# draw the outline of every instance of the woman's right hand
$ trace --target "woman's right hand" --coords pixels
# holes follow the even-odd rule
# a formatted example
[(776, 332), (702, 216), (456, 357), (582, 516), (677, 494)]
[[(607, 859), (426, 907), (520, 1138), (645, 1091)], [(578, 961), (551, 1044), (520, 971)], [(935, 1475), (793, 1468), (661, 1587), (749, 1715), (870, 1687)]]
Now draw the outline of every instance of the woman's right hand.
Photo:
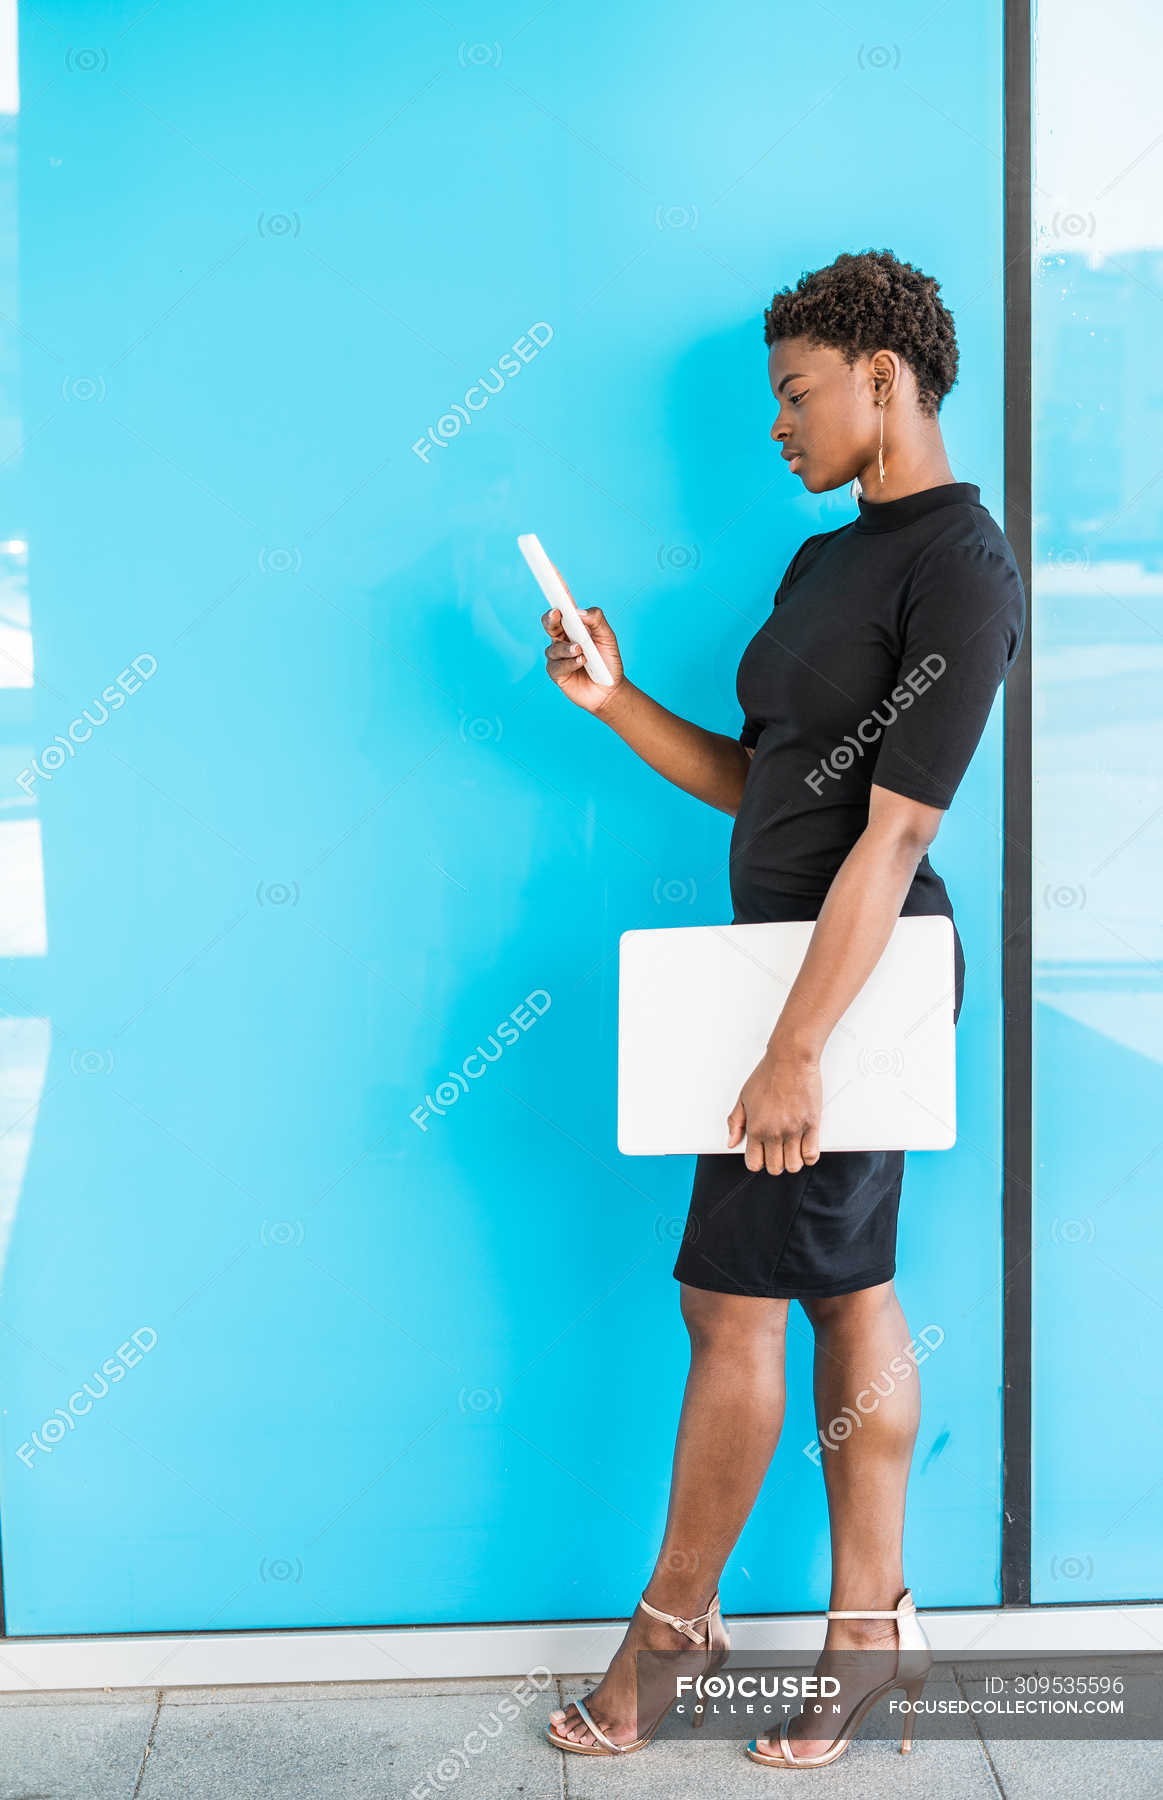
[(593, 681), (585, 668), (584, 653), (568, 639), (562, 626), (560, 611), (555, 607), (542, 615), (541, 622), (551, 640), (545, 650), (547, 673), (572, 702), (588, 712), (598, 713), (626, 680), (615, 635), (599, 607), (580, 609), (580, 614), (615, 681), (613, 686), (605, 687)]

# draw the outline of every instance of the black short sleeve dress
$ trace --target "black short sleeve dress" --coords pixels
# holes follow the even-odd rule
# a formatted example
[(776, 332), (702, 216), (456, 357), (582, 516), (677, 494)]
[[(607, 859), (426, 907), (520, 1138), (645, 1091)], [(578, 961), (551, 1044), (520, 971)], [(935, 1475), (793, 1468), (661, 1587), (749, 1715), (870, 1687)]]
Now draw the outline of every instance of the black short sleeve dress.
[[(972, 483), (949, 483), (880, 503), (859, 496), (856, 520), (803, 542), (778, 587), (771, 614), (742, 654), (736, 688), (745, 718), (739, 741), (754, 750), (731, 840), (730, 875), (734, 922), (816, 919), (834, 876), (866, 824), (873, 783), (938, 809), (950, 806), (1025, 630), (1025, 592), (1012, 549)], [(692, 1287), (753, 1296), (823, 1298), (886, 1282), (895, 1273), (897, 1219), (905, 1152), (823, 1152), (814, 1166), (776, 1176), (747, 1170), (739, 1153), (698, 1156), (687, 1223), (673, 1274)], [(953, 913), (946, 887), (925, 856), (902, 907), (902, 916)], [(954, 921), (958, 1017), (963, 995), (964, 957)]]

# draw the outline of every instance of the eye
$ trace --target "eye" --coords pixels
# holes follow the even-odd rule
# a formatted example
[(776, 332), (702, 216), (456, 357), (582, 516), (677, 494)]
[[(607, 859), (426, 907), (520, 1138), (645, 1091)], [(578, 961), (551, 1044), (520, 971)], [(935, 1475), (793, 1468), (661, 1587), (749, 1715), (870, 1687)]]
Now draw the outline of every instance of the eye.
[(807, 390), (803, 390), (797, 395), (789, 395), (789, 399), (793, 405), (798, 405), (802, 399), (806, 397)]

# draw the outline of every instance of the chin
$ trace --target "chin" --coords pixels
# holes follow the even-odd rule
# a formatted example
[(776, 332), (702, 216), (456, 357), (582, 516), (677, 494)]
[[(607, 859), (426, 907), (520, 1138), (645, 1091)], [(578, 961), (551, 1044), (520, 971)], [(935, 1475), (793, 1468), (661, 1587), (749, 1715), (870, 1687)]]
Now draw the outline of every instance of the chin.
[(813, 493), (827, 493), (850, 488), (853, 477), (849, 476), (838, 477), (829, 472), (814, 470), (808, 478), (801, 474), (800, 478), (805, 489)]

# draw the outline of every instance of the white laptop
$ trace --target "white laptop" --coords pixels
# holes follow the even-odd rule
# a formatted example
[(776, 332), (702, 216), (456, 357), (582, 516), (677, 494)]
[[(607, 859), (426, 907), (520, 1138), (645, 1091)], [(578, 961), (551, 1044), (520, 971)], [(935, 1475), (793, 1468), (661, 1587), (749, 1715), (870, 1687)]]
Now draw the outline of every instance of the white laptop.
[[(727, 1118), (760, 1058), (806, 952), (814, 921), (632, 930), (620, 935), (618, 1148), (625, 1155), (728, 1153)], [(821, 1150), (948, 1149), (956, 1140), (953, 926), (945, 916), (899, 918), (879, 963), (829, 1038), (822, 1055)]]

